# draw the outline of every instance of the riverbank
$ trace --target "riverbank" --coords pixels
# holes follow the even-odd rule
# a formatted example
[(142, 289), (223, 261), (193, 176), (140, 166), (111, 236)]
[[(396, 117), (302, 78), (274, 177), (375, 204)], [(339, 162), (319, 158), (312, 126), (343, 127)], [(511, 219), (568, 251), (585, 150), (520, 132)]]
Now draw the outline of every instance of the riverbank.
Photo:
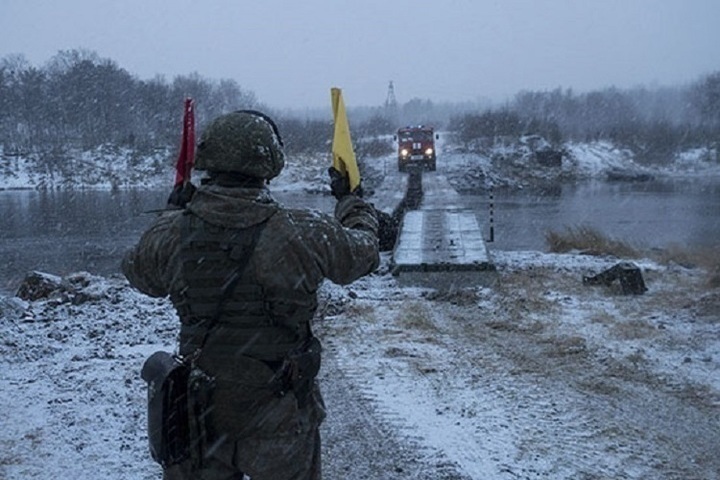
[(720, 158), (717, 151), (711, 148), (695, 149), (678, 154), (669, 161), (655, 164), (640, 164), (631, 150), (619, 148), (606, 140), (587, 143), (567, 143), (557, 150), (556, 162), (548, 163), (542, 155), (523, 143), (486, 149), (479, 152), (467, 152), (457, 148), (449, 148), (442, 155), (444, 162), (452, 164), (449, 177), (453, 186), (461, 193), (473, 193), (491, 188), (544, 188), (593, 180), (609, 182), (646, 182), (654, 179), (720, 177)]
[[(88, 151), (68, 152), (58, 156), (50, 154), (36, 154), (5, 156), (0, 155), (0, 190), (108, 190), (131, 189), (172, 189), (175, 176), (175, 168), (169, 150), (160, 150), (142, 155), (133, 150), (107, 146)], [(327, 183), (326, 174), (328, 161), (326, 155), (300, 155), (287, 162), (286, 169), (271, 183), (284, 191), (303, 190), (314, 190)], [(193, 181), (198, 182), (203, 172), (194, 172)]]
[[(699, 148), (679, 153), (670, 161), (655, 165), (642, 165), (636, 161), (633, 152), (603, 141), (584, 143), (567, 143), (558, 150), (562, 155), (562, 161), (556, 164), (548, 164), (539, 159), (537, 152), (521, 141), (507, 146), (499, 146), (481, 151), (469, 152), (449, 143), (439, 141), (438, 169), (448, 173), (452, 184), (459, 192), (477, 191), (489, 186), (523, 188), (596, 179), (606, 181), (644, 181), (654, 178), (720, 176), (720, 161), (717, 150), (712, 148)], [(175, 175), (171, 151), (164, 149), (141, 155), (132, 149), (103, 146), (90, 151), (67, 152), (57, 156), (50, 154), (34, 154), (14, 156), (0, 156), (0, 190), (32, 189), (45, 190), (160, 188), (171, 188)], [(289, 157), (281, 175), (272, 181), (273, 188), (286, 191), (328, 192), (327, 179), (328, 154), (316, 153)], [(373, 179), (382, 176), (384, 169), (395, 168), (396, 158), (391, 156), (366, 159), (363, 164), (365, 176), (371, 176), (369, 184), (375, 183)]]

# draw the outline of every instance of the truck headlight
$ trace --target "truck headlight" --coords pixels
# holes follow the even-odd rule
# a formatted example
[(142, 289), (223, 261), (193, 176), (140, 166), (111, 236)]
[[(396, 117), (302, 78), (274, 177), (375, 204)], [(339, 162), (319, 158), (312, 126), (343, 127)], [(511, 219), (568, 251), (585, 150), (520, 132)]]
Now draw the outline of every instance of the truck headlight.
[(408, 156), (409, 152), (407, 149), (402, 149), (400, 152), (402, 157)]
[(431, 156), (433, 153), (433, 149), (431, 148), (427, 148), (425, 151), (425, 155), (427, 156)]

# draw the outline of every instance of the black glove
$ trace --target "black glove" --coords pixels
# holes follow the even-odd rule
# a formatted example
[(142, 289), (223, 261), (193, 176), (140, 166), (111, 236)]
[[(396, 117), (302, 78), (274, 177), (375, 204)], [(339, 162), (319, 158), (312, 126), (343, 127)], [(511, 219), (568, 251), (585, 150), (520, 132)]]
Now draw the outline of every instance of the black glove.
[(197, 188), (190, 182), (189, 182), (176, 185), (170, 195), (167, 202), (169, 208), (178, 208), (183, 209), (191, 200)]
[(332, 195), (338, 200), (346, 196), (352, 194), (362, 198), (362, 190), (360, 184), (351, 192), (350, 187), (349, 178), (333, 167), (329, 167), (328, 172), (330, 179), (330, 186)]

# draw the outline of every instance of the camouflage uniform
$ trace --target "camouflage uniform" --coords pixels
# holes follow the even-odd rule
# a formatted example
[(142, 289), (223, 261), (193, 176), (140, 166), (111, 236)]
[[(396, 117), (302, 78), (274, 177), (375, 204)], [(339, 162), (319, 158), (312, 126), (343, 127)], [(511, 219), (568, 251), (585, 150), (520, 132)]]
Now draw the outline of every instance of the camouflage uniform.
[[(320, 212), (285, 208), (276, 203), (265, 188), (228, 186), (211, 183), (199, 186), (186, 209), (163, 213), (123, 261), (123, 271), (132, 285), (150, 296), (159, 297), (169, 296), (179, 314), (181, 325), (179, 352), (184, 355), (196, 353), (208, 323), (198, 322), (204, 307), (206, 320), (217, 306), (218, 289), (204, 286), (226, 284), (233, 271), (232, 251), (236, 235), (247, 247), (247, 232), (254, 231), (255, 245), (238, 283), (223, 306), (217, 328), (212, 329), (197, 360), (198, 370), (213, 380), (212, 397), (191, 400), (203, 405), (200, 415), (205, 422), (197, 434), (201, 454), (164, 470), (164, 479), (241, 479), (244, 472), (254, 480), (320, 479), (320, 447), (319, 426), (325, 416), (324, 404), (314, 377), (307, 393), (277, 391), (276, 374), (288, 353), (312, 337), (309, 325), (316, 308), (316, 293), (324, 278), (344, 285), (374, 270), (378, 264), (377, 221), (372, 208), (354, 195), (343, 196), (337, 203), (334, 217)], [(188, 263), (195, 265), (207, 263), (206, 276), (199, 283), (188, 270)], [(186, 239), (199, 233), (217, 240), (194, 247)], [(227, 262), (213, 251), (197, 252), (201, 245), (227, 249)], [(213, 296), (200, 300), (206, 290), (213, 290)]]

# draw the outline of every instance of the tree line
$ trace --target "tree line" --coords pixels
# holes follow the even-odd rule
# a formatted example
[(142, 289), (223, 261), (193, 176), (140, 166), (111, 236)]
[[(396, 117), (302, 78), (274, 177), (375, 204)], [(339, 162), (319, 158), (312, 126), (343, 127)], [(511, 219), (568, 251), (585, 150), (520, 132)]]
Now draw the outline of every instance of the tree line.
[(96, 53), (82, 50), (60, 51), (41, 68), (29, 64), (22, 55), (11, 55), (0, 60), (0, 141), (6, 153), (71, 148), (90, 149), (107, 143), (141, 150), (168, 146), (178, 142), (181, 125), (183, 100), (187, 96), (198, 99), (196, 111), (197, 123), (202, 126), (209, 118), (232, 109), (257, 107), (255, 94), (242, 88), (233, 80), (209, 81), (195, 73), (176, 77), (170, 82), (159, 76), (150, 80), (140, 80), (119, 66), (112, 60), (100, 58)]
[[(11, 55), (0, 59), (0, 144), (5, 154), (62, 151), (73, 148), (86, 150), (107, 144), (147, 152), (157, 149), (175, 149), (179, 141), (183, 101), (187, 95), (195, 99), (198, 132), (216, 115), (243, 108), (267, 110), (277, 121), (288, 149), (293, 153), (327, 151), (332, 135), (330, 114), (301, 119), (298, 115), (271, 111), (258, 100), (253, 92), (242, 87), (234, 80), (209, 80), (196, 73), (177, 76), (169, 81), (161, 76), (142, 81), (113, 62), (87, 50), (59, 51), (42, 67), (33, 66), (21, 55)], [(349, 109), (354, 140), (382, 137), (391, 134), (400, 126), (408, 124), (429, 124), (452, 132), (459, 142), (469, 148), (479, 148), (500, 138), (538, 134), (557, 146), (566, 141), (608, 140), (631, 148), (639, 154), (654, 158), (695, 146), (716, 146), (720, 137), (720, 71), (685, 86), (621, 90), (613, 88), (578, 94), (569, 89), (519, 92), (513, 99), (495, 107), (472, 104), (439, 104), (415, 98), (392, 109), (381, 106)], [(370, 144), (358, 142), (359, 155)]]
[(456, 134), (457, 139), (467, 147), (480, 148), (500, 138), (534, 134), (541, 135), (557, 147), (567, 141), (589, 141), (606, 140), (633, 150), (641, 161), (664, 161), (683, 149), (720, 146), (720, 71), (704, 76), (688, 86), (650, 89), (643, 87), (625, 90), (614, 88), (577, 94), (570, 89), (558, 89), (543, 92), (527, 91), (518, 93), (512, 101), (499, 108), (456, 115), (450, 120), (448, 129)]

